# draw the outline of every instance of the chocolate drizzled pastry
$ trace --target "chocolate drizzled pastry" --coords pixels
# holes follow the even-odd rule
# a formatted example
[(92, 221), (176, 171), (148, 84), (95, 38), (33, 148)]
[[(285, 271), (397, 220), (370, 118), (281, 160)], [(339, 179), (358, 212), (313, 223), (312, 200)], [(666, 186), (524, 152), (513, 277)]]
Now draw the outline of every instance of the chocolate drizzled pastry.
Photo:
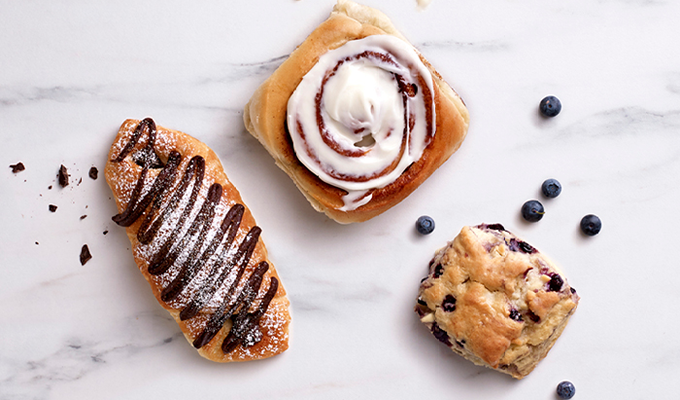
[(114, 194), (120, 212), (112, 218), (115, 223), (125, 228), (132, 244), (135, 261), (148, 281), (159, 303), (171, 313), (187, 338), (202, 356), (218, 362), (241, 361), (270, 357), (287, 349), (289, 316), (287, 299), (260, 237), (261, 231), (237, 191), (228, 180), (217, 157), (206, 145), (183, 133), (158, 127), (151, 118), (140, 121), (128, 120), (123, 124), (112, 147), (105, 171), (106, 178)]

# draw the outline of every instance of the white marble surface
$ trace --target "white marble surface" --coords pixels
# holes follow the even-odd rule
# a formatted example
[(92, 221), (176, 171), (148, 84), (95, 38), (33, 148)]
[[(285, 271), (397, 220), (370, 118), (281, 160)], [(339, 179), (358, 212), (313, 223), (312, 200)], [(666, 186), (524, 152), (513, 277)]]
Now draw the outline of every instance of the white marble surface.
[[(575, 382), (578, 399), (677, 399), (676, 381), (680, 373), (680, 292), (678, 288), (677, 233), (680, 197), (680, 2), (670, 0), (476, 1), (435, 0), (421, 11), (415, 0), (366, 0), (367, 4), (383, 9), (467, 101), (472, 119), (468, 138), (458, 152), (404, 203), (367, 223), (342, 226), (315, 212), (242, 124), (242, 108), (254, 90), (329, 12), (333, 0), (161, 2), (0, 1), (0, 274), (0, 399), (154, 399), (158, 398), (303, 399), (555, 399), (554, 388), (561, 379)], [(103, 176), (94, 182), (86, 174), (93, 164), (102, 171), (109, 145), (123, 119), (153, 116), (159, 124), (187, 132), (212, 146), (264, 229), (263, 237), (289, 293), (293, 314), (291, 349), (280, 356), (255, 363), (220, 365), (204, 360), (186, 343), (175, 323), (156, 302), (133, 262), (125, 233), (110, 220), (116, 209)], [(579, 309), (551, 353), (528, 378), (519, 381), (468, 363), (432, 338), (412, 311), (419, 282), (434, 251), (454, 237), (463, 225), (499, 221), (557, 261), (582, 297)], [(523, 201), (539, 196), (540, 183), (551, 176), (564, 184), (562, 196), (544, 203), (548, 214), (537, 224), (523, 223), (518, 212)], [(538, 102), (545, 94), (556, 94), (565, 105), (559, 117), (545, 121), (536, 114)], [(598, 237), (586, 238), (577, 231), (581, 216), (597, 213), (605, 225)], [(437, 228), (425, 238), (415, 233), (414, 222), (422, 213), (435, 217)], [(60, 190), (55, 180), (60, 163), (68, 167), (76, 184)], [(94, 258), (83, 267), (77, 258), (82, 244), (88, 243)], [(8, 166), (22, 160), (27, 170), (14, 175)], [(48, 204), (58, 204), (57, 213), (48, 212)]]

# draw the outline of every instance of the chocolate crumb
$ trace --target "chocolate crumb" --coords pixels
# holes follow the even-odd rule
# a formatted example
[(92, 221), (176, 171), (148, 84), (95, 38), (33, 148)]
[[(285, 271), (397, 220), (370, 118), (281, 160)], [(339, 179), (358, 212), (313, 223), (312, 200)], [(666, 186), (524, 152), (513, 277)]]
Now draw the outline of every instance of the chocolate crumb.
[(103, 235), (107, 235), (109, 232), (110, 231), (106, 230), (103, 232)]
[(98, 169), (94, 166), (90, 168), (89, 173), (89, 177), (94, 180), (96, 180), (98, 177)]
[(39, 245), (39, 242), (36, 241), (35, 244), (38, 245)]
[(86, 218), (88, 216), (86, 215), (82, 215), (81, 217), (80, 215), (80, 220), (82, 220)]
[(51, 190), (52, 189), (52, 185), (50, 185), (49, 187), (48, 185), (48, 190)]
[(69, 185), (69, 177), (67, 169), (64, 165), (61, 165), (58, 174), (58, 180), (59, 184), (61, 187), (65, 187)]
[(9, 166), (12, 170), (13, 173), (17, 173), (22, 171), (25, 170), (25, 167), (23, 163), (21, 162), (16, 163), (18, 164), (14, 164)]
[(77, 184), (78, 187), (82, 182), (82, 178), (80, 178)]
[(51, 204), (48, 207), (49, 211), (53, 212), (57, 212), (56, 211), (58, 207), (58, 206)]
[(90, 254), (89, 248), (87, 244), (86, 244), (82, 246), (82, 247), (80, 255), (80, 261), (81, 265), (85, 265), (92, 257), (91, 252)]

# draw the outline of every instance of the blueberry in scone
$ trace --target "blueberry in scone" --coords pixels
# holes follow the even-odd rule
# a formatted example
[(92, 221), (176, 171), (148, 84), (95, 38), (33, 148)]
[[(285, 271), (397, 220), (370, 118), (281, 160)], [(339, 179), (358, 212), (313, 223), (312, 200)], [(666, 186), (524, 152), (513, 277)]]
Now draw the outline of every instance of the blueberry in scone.
[(422, 281), (415, 309), (421, 320), (438, 340), (448, 346), (455, 352), (478, 365), (483, 365), (520, 379), (529, 374), (546, 355), (562, 332), (578, 304), (579, 297), (555, 264), (533, 246), (509, 232), (500, 224), (484, 224), (472, 227), (464, 227), (456, 238), (436, 253), (430, 264), (428, 276)]

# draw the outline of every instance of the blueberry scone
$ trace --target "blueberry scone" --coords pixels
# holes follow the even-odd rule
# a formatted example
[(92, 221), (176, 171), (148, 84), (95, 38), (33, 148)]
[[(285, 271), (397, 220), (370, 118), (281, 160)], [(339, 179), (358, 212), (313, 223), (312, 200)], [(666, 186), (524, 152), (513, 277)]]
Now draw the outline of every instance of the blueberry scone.
[(562, 332), (578, 304), (579, 297), (553, 262), (532, 246), (506, 230), (501, 224), (464, 227), (458, 236), (444, 248), (437, 252), (430, 264), (428, 276), (422, 281), (415, 309), (421, 320), (438, 340), (444, 343), (457, 353), (478, 365), (483, 365), (520, 379), (529, 374), (546, 355)]
[(470, 114), (461, 98), (413, 45), (398, 31), (385, 14), (375, 9), (346, 0), (338, 0), (329, 18), (317, 27), (307, 38), (255, 92), (245, 108), (244, 121), (247, 130), (262, 143), (280, 168), (288, 174), (314, 208), (340, 223), (361, 222), (379, 215), (403, 200), (420, 185), (460, 147), (467, 133)]
[(123, 123), (111, 148), (105, 170), (106, 179), (114, 195), (119, 212), (112, 220), (126, 229), (135, 261), (157, 300), (174, 318), (187, 339), (203, 357), (219, 362), (244, 361), (268, 358), (288, 349), (289, 302), (274, 265), (269, 260), (261, 235), (261, 230), (233, 184), (229, 181), (217, 156), (207, 145), (184, 133), (157, 126), (153, 119), (147, 118), (141, 121), (128, 120)]

